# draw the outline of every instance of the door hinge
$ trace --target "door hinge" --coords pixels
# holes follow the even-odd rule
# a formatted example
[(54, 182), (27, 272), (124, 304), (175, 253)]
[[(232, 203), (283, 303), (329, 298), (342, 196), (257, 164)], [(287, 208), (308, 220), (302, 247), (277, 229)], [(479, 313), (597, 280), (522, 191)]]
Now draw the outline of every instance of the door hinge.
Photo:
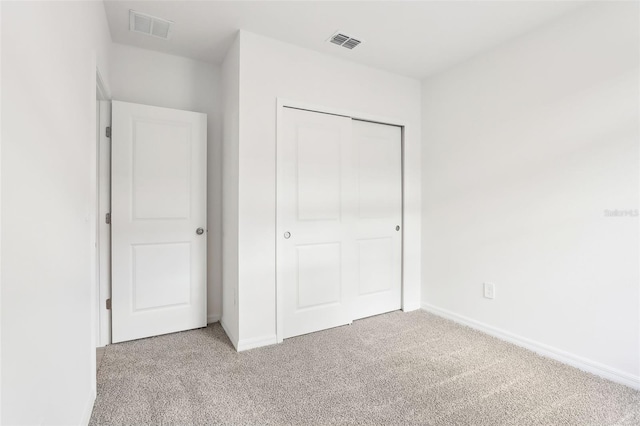
[(109, 126), (107, 127), (106, 128), (106, 137), (109, 138), (111, 137), (111, 127)]
[(111, 310), (111, 298), (107, 299), (106, 300), (106, 308), (107, 310)]
[(111, 215), (110, 213), (106, 213), (105, 220), (106, 224), (110, 224), (111, 222)]

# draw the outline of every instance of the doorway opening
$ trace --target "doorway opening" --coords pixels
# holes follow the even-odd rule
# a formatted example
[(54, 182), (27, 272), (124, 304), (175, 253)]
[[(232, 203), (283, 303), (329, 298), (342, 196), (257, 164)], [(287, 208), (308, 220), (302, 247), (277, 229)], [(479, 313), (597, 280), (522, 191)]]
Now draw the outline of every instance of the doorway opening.
[(110, 192), (111, 176), (110, 164), (111, 160), (111, 142), (110, 138), (111, 118), (111, 94), (99, 71), (97, 71), (96, 82), (96, 134), (95, 151), (93, 160), (95, 165), (95, 212), (95, 265), (97, 328), (96, 326), (97, 368), (98, 368), (105, 346), (111, 343), (111, 319), (109, 307), (111, 291), (111, 243), (110, 222), (109, 218), (111, 198)]

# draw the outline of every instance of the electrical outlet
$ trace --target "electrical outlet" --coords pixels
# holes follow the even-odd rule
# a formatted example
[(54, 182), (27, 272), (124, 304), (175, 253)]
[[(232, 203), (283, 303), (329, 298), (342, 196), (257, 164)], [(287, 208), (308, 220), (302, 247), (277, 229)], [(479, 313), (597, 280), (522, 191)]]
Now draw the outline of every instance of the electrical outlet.
[(484, 293), (484, 297), (490, 299), (494, 299), (495, 295), (495, 288), (493, 283), (489, 283), (485, 282), (483, 285)]

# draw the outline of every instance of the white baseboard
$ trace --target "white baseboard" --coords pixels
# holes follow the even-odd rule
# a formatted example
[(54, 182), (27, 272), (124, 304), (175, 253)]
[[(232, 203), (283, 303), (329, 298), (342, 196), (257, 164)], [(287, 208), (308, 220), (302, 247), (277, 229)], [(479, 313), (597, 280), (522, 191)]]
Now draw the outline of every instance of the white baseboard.
[(220, 323), (223, 329), (224, 330), (235, 349), (238, 351), (238, 341), (235, 335), (231, 333), (230, 333), (229, 329), (225, 324), (221, 317), (220, 322)]
[(418, 303), (411, 303), (404, 306), (403, 305), (402, 311), (405, 312), (409, 312), (421, 309), (421, 305)]
[(221, 315), (217, 314), (212, 314), (214, 315), (208, 315), (207, 318), (207, 324), (213, 324), (211, 323), (219, 322), (221, 319)]
[(79, 425), (88, 425), (90, 421), (94, 405), (96, 398), (96, 390), (91, 390), (89, 397), (85, 405)]
[(273, 345), (278, 343), (276, 335), (269, 335), (271, 336), (257, 337), (259, 338), (244, 339), (238, 342), (238, 346), (237, 348), (238, 352), (265, 346)]
[(235, 349), (239, 352), (264, 346), (272, 345), (277, 343), (276, 335), (269, 336), (249, 339), (245, 339), (241, 341), (238, 340), (236, 336), (231, 333), (225, 323), (221, 318), (220, 320), (220, 324), (232, 343)]
[(640, 390), (640, 376), (633, 375), (603, 364), (527, 338), (520, 336), (444, 309), (432, 305), (427, 303), (422, 303), (422, 309), (439, 316), (470, 327), (500, 339), (535, 352), (541, 355), (558, 361), (615, 382)]

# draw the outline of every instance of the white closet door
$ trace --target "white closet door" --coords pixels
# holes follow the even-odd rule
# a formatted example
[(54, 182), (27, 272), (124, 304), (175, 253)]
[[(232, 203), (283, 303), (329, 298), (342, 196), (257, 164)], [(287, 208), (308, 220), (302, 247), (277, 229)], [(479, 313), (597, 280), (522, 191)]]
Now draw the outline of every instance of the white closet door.
[(112, 341), (118, 342), (206, 326), (206, 115), (203, 114), (113, 101), (112, 109)]
[(278, 235), (278, 278), (284, 291), (282, 298), (284, 311), (283, 337), (286, 338), (351, 323), (352, 293), (355, 274), (353, 235), (355, 227), (352, 207), (355, 196), (355, 181), (353, 173), (351, 134), (352, 127), (350, 118), (286, 108), (283, 114), (283, 133), (278, 146)]
[(354, 202), (356, 221), (355, 241), (357, 254), (354, 261), (357, 265), (357, 288), (352, 318), (357, 319), (401, 309), (402, 200), (401, 127), (353, 120), (353, 145), (357, 176), (357, 198)]

